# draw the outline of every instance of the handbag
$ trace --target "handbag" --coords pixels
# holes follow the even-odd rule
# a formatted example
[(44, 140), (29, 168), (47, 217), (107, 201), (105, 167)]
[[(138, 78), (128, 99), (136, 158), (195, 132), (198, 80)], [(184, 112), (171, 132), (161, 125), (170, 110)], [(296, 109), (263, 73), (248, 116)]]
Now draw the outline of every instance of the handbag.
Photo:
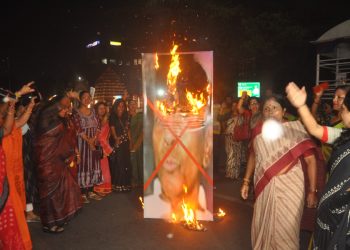
[(233, 140), (238, 141), (242, 141), (250, 139), (250, 130), (249, 117), (247, 116), (243, 116), (243, 120), (242, 118), (241, 121), (237, 122), (237, 123), (234, 128), (233, 135)]

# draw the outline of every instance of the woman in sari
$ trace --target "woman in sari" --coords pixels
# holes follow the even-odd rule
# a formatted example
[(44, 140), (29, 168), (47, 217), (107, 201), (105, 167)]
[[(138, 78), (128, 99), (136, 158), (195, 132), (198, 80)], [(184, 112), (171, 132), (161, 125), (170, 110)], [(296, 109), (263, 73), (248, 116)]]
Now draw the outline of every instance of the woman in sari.
[(42, 109), (39, 115), (37, 125), (37, 137), (35, 141), (35, 149), (38, 164), (37, 168), (38, 186), (40, 198), (40, 216), (44, 232), (53, 233), (60, 233), (64, 231), (63, 226), (73, 217), (74, 217), (81, 208), (80, 190), (78, 185), (73, 178), (69, 171), (69, 165), (76, 156), (75, 145), (75, 138), (71, 134), (67, 128), (67, 123), (65, 119), (70, 105), (70, 99), (66, 96), (52, 100), (47, 106)]
[[(349, 86), (338, 86), (335, 91), (334, 94), (332, 102), (333, 102), (333, 109), (334, 115), (329, 118), (328, 124), (322, 123), (322, 121), (319, 121), (320, 124), (336, 128), (343, 128), (345, 127), (342, 121), (341, 116), (341, 112), (340, 112), (345, 96), (349, 90), (350, 88)], [(323, 94), (323, 90), (321, 88), (319, 91), (315, 93), (314, 100), (311, 109), (311, 111), (314, 117), (317, 117), (317, 111), (321, 103), (321, 99)], [(326, 143), (322, 143), (321, 147), (323, 156), (326, 162), (328, 161), (332, 152), (332, 146)], [(323, 113), (325, 114), (325, 110)]]
[(29, 118), (35, 104), (34, 97), (26, 109), (26, 110), (15, 119), (15, 122), (13, 127), (11, 133), (3, 138), (2, 145), (5, 155), (6, 159), (7, 175), (9, 181), (10, 189), (17, 194), (21, 201), (23, 211), (27, 210), (26, 209), (26, 198), (24, 176), (23, 158), (22, 151), (22, 126), (25, 125)]
[(111, 178), (108, 157), (112, 152), (113, 150), (109, 143), (110, 129), (108, 121), (108, 115), (107, 106), (105, 102), (100, 102), (95, 105), (96, 114), (97, 112), (101, 125), (101, 131), (99, 135), (98, 140), (102, 148), (103, 153), (103, 157), (100, 161), (102, 174), (103, 178), (103, 183), (95, 186), (94, 190), (98, 195), (103, 196), (107, 194), (111, 193), (112, 188), (111, 183)]
[(130, 126), (128, 114), (126, 110), (125, 102), (121, 99), (117, 99), (113, 105), (111, 115), (110, 121), (111, 133), (111, 143), (114, 147), (115, 152), (111, 155), (110, 160), (110, 165), (112, 181), (112, 188), (116, 191), (131, 191), (131, 179), (132, 169), (130, 154)]
[[(252, 243), (253, 249), (299, 249), (299, 232), (301, 217), (303, 211), (305, 190), (304, 192), (304, 177), (302, 168), (301, 157), (305, 161), (308, 166), (309, 181), (310, 185), (307, 191), (307, 207), (315, 207), (317, 202), (316, 191), (316, 160), (313, 150), (315, 146), (302, 125), (299, 121), (285, 122), (283, 118), (286, 108), (282, 97), (275, 95), (271, 95), (265, 102), (263, 106), (263, 113), (264, 119), (273, 119), (280, 123), (284, 135), (274, 140), (270, 140), (264, 137), (261, 133), (255, 137), (253, 144), (254, 153), (252, 154), (255, 165), (254, 182), (256, 202), (255, 201), (252, 225)], [(254, 170), (248, 167), (243, 182), (242, 191), (242, 196), (245, 200), (248, 194), (250, 178)]]
[(8, 250), (15, 249), (23, 249), (28, 250), (32, 249), (32, 244), (23, 209), (23, 204), (16, 190), (10, 192), (9, 183), (8, 177), (7, 179), (5, 154), (2, 147), (2, 141), (3, 137), (9, 135), (13, 131), (14, 123), (14, 103), (10, 103), (9, 107), (5, 104), (0, 104), (0, 249)]
[(318, 124), (305, 104), (307, 96), (304, 86), (301, 90), (295, 83), (292, 82), (287, 85), (286, 90), (287, 96), (292, 105), (297, 108), (302, 121), (309, 132), (315, 137), (325, 143), (334, 144), (333, 150), (328, 163), (329, 178), (321, 195), (320, 201), (317, 210), (316, 228), (314, 234), (314, 239), (313, 246), (315, 250), (328, 249), (350, 249), (350, 237), (349, 233), (350, 227), (350, 170), (350, 112), (350, 91), (345, 96), (340, 111), (340, 116), (345, 129), (323, 126)]
[(100, 150), (96, 150), (97, 141), (100, 131), (100, 122), (96, 114), (94, 109), (89, 107), (91, 104), (91, 97), (88, 91), (82, 91), (79, 95), (80, 105), (73, 115), (74, 122), (78, 135), (78, 146), (81, 157), (81, 161), (78, 165), (78, 182), (81, 189), (83, 202), (85, 203), (89, 203), (88, 198), (95, 200), (101, 200), (102, 197), (93, 192), (93, 187), (102, 183), (103, 179), (100, 164), (101, 154)]
[(226, 124), (225, 137), (225, 148), (227, 157), (226, 162), (226, 172), (225, 177), (235, 180), (239, 177), (240, 173), (240, 169), (242, 161), (242, 155), (246, 152), (242, 150), (243, 146), (243, 142), (235, 140), (234, 136), (234, 132), (235, 128), (239, 123), (243, 122), (243, 115), (238, 114), (237, 103), (238, 102), (234, 101), (232, 103), (231, 117), (228, 120)]

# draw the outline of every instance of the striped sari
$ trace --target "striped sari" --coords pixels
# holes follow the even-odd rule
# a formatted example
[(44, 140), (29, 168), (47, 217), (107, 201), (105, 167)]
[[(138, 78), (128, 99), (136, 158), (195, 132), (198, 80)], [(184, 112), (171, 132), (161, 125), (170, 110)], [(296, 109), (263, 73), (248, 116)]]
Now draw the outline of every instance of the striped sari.
[[(265, 141), (260, 133), (254, 140), (254, 148), (256, 159), (256, 164), (254, 178), (256, 201), (254, 207), (254, 212), (252, 224), (252, 243), (253, 249), (299, 249), (299, 238), (300, 222), (304, 204), (304, 176), (300, 159), (306, 152), (315, 147), (300, 121), (289, 122), (283, 123), (283, 129), (284, 133), (282, 137), (273, 141)], [(289, 168), (283, 174), (278, 174), (287, 167)]]

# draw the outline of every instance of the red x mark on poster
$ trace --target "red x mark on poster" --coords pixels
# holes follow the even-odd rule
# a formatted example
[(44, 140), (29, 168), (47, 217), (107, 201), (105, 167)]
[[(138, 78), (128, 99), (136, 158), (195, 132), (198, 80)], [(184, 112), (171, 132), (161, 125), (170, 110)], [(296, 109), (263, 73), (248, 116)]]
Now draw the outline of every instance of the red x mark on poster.
[[(185, 126), (182, 130), (179, 135), (175, 135), (177, 134), (170, 128), (172, 127), (167, 127), (176, 140), (168, 150), (164, 156), (160, 161), (151, 175), (144, 185), (144, 190), (146, 190), (152, 181), (156, 176), (165, 161), (178, 143), (182, 148), (183, 148), (186, 153), (191, 159), (195, 165), (203, 175), (211, 186), (213, 186), (213, 180), (202, 167), (196, 160), (195, 158), (189, 150), (183, 143), (180, 139), (187, 129), (189, 127)], [(162, 122), (164, 122), (164, 119), (162, 115), (159, 111), (160, 110), (156, 109), (152, 102), (148, 99), (147, 98), (147, 103), (148, 105), (154, 113), (160, 120)]]

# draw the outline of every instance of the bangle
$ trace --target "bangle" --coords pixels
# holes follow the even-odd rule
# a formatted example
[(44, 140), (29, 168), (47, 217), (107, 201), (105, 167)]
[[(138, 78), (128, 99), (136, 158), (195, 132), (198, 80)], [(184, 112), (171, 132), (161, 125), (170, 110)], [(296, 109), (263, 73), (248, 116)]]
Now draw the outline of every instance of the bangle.
[(305, 104), (302, 105), (296, 109), (299, 109), (307, 105)]
[(309, 193), (318, 193), (318, 190), (316, 189), (312, 190), (309, 190)]
[(243, 182), (245, 182), (250, 183), (250, 179), (248, 178), (243, 178)]

